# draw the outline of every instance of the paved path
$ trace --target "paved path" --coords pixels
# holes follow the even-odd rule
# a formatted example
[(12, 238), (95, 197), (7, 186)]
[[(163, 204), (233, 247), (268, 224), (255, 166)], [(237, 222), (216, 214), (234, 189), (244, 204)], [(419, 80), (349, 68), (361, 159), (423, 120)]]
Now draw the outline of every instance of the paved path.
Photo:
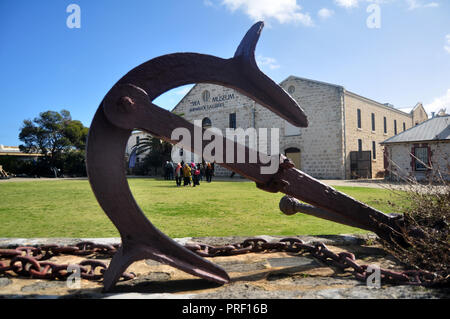
[[(422, 185), (412, 186), (405, 183), (391, 182), (381, 179), (371, 179), (349, 180), (322, 179), (321, 182), (331, 186), (343, 186), (356, 187), (377, 188), (389, 190), (403, 190), (410, 191), (412, 190), (422, 192), (427, 191), (427, 192), (436, 190), (443, 191), (445, 190), (445, 186), (433, 186), (433, 188), (426, 188)], [(87, 180), (87, 177), (67, 178), (21, 178), (0, 179), (0, 183), (25, 182), (36, 181), (34, 182), (45, 181), (57, 181), (80, 180)], [(253, 182), (247, 179), (239, 177), (230, 178), (228, 177), (214, 177), (212, 181), (241, 182)], [(153, 178), (155, 177), (143, 176), (129, 176), (130, 179), (139, 178)]]
[[(388, 183), (382, 179), (375, 179), (371, 180), (319, 180), (327, 185), (338, 186), (343, 186), (366, 187), (372, 187), (377, 188), (386, 187), (390, 185), (397, 185), (395, 184)], [(33, 181), (37, 182), (42, 181), (56, 181), (79, 180), (87, 180), (87, 177), (67, 178), (29, 178), (17, 177), (19, 178), (0, 179), (0, 183), (23, 182), (28, 182)], [(233, 178), (223, 177), (215, 177), (212, 181), (218, 181), (241, 182), (252, 182), (247, 179), (237, 177)], [(148, 178), (150, 177), (144, 176), (131, 176), (128, 178)]]

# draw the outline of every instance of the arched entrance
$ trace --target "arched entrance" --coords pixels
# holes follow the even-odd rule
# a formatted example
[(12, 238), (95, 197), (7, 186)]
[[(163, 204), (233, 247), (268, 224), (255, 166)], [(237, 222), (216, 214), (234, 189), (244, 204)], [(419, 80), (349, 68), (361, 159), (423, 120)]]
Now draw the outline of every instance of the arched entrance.
[(203, 118), (202, 123), (202, 128), (207, 129), (211, 127), (212, 125), (211, 121), (208, 117), (204, 117), (206, 118)]
[(285, 156), (287, 156), (294, 164), (296, 169), (301, 169), (301, 164), (300, 149), (294, 147), (290, 147), (290, 148), (285, 149)]

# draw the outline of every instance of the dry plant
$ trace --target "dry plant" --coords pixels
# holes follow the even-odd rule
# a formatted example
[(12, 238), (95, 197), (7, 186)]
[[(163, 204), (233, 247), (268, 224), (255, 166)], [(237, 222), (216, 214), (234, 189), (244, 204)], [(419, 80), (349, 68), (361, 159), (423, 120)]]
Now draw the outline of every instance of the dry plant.
[[(436, 275), (432, 285), (450, 287), (450, 240), (449, 236), (450, 202), (450, 183), (444, 178), (437, 168), (430, 167), (422, 162), (433, 173), (427, 184), (421, 183), (411, 177), (403, 177), (407, 174), (398, 174), (396, 175), (406, 183), (401, 188), (395, 187), (390, 188), (398, 201), (389, 201), (390, 205), (399, 213), (403, 214), (403, 221), (400, 233), (408, 245), (395, 242), (380, 241), (383, 247), (398, 260), (408, 268), (427, 271)], [(391, 163), (392, 166), (399, 168), (395, 163)]]

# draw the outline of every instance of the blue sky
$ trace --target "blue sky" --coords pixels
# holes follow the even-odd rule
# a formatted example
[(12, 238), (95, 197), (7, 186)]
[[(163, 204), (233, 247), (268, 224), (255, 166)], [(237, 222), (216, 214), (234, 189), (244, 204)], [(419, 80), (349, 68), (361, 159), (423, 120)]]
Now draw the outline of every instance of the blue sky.
[[(95, 0), (45, 1), (1, 0), (0, 5), (0, 90), (2, 98), (0, 102), (0, 145), (19, 145), (18, 134), (24, 119), (33, 119), (42, 111), (68, 109), (74, 118), (89, 126), (100, 101), (113, 84), (130, 69), (154, 57), (175, 52), (197, 52), (231, 58), (246, 30), (257, 20), (264, 20), (266, 24), (256, 50), (258, 64), (267, 75), (279, 83), (291, 74), (341, 85), (351, 91), (384, 103), (388, 102), (399, 108), (410, 108), (420, 101), (424, 103), (428, 111), (436, 111), (443, 106), (450, 112), (450, 1), (442, 0), (194, 0), (187, 1)], [(181, 87), (168, 92), (155, 101), (161, 107), (172, 109), (189, 87)], [(72, 2), (81, 8), (81, 28), (68, 28), (66, 22), (69, 15), (65, 10)], [(375, 12), (379, 12), (378, 28), (368, 28), (367, 20)]]

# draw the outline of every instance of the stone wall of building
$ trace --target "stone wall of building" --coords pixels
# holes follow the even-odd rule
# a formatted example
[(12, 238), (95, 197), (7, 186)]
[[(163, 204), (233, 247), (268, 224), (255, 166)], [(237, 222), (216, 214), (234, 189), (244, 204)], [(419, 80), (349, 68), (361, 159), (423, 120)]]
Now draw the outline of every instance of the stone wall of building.
[[(346, 177), (348, 180), (351, 176), (350, 171), (350, 152), (359, 150), (358, 140), (362, 140), (362, 151), (372, 151), (373, 149), (373, 142), (375, 142), (375, 159), (372, 152), (372, 178), (381, 177), (384, 171), (383, 154), (383, 149), (380, 143), (393, 136), (402, 132), (412, 126), (412, 118), (410, 114), (398, 110), (390, 106), (384, 105), (347, 91), (345, 91), (344, 101), (345, 109), (345, 131), (346, 155)], [(358, 109), (361, 110), (361, 128), (358, 127)], [(375, 124), (375, 130), (372, 129), (372, 114), (374, 114)], [(386, 118), (386, 133), (384, 127), (384, 118)], [(395, 132), (395, 121), (397, 128), (397, 132)]]
[(422, 104), (420, 103), (418, 103), (413, 109), (411, 112), (412, 116), (412, 126), (414, 126), (427, 120), (428, 120), (428, 116)]
[[(372, 151), (374, 142), (375, 158), (372, 158), (372, 177), (381, 177), (384, 170), (383, 151), (379, 143), (413, 126), (415, 121), (421, 122), (427, 119), (427, 115), (419, 102), (410, 114), (403, 112), (390, 105), (382, 104), (347, 91), (342, 86), (291, 76), (279, 84), (302, 106), (308, 118), (309, 126), (305, 128), (295, 128), (277, 115), (245, 96), (232, 89), (212, 84), (196, 84), (172, 111), (191, 122), (200, 121), (206, 117), (210, 119), (212, 127), (220, 128), (224, 134), (229, 125), (229, 115), (236, 112), (236, 127), (245, 129), (253, 127), (258, 128), (279, 128), (279, 152), (284, 154), (287, 149), (301, 151), (296, 153), (301, 170), (317, 178), (338, 179), (350, 179), (350, 151), (358, 151), (358, 140), (362, 140), (362, 150)], [(229, 171), (218, 168), (217, 175), (230, 175)], [(357, 110), (361, 110), (361, 128), (358, 127)], [(192, 155), (188, 152), (184, 152), (184, 159), (190, 161)], [(375, 129), (372, 131), (372, 112), (375, 120)], [(386, 131), (384, 127), (384, 117), (386, 121)], [(393, 127), (396, 122), (396, 131)]]
[[(229, 114), (236, 113), (236, 127), (246, 129), (252, 127), (259, 129), (279, 128), (279, 152), (284, 154), (287, 148), (296, 148), (300, 150), (300, 169), (317, 178), (344, 178), (343, 161), (343, 137), (342, 124), (343, 118), (339, 88), (328, 84), (290, 77), (280, 84), (287, 92), (290, 88), (290, 95), (298, 101), (308, 117), (309, 123), (308, 128), (299, 128), (291, 127), (287, 130), (287, 122), (272, 112), (232, 89), (210, 84), (198, 84), (183, 98), (173, 111), (191, 122), (208, 117), (211, 121), (212, 126), (220, 128), (225, 134), (225, 128), (229, 128)], [(229, 171), (219, 168), (215, 171), (217, 175), (230, 175)]]
[(300, 135), (296, 136), (283, 137), (281, 145), (282, 152), (289, 147), (298, 147), (301, 152), (301, 170), (314, 177), (328, 179), (345, 179), (343, 150), (344, 148), (344, 139), (342, 126), (343, 120), (343, 110), (341, 96), (341, 87), (291, 76), (280, 84), (299, 104), (306, 113), (309, 123), (308, 127), (304, 128), (300, 128)]
[(401, 181), (407, 178), (414, 178), (421, 181), (431, 178), (438, 181), (441, 177), (446, 180), (450, 180), (450, 141), (445, 142), (425, 142), (416, 144), (422, 146), (429, 146), (431, 151), (431, 170), (423, 171), (415, 171), (412, 166), (412, 158), (411, 154), (414, 143), (407, 143), (389, 144), (385, 145), (389, 160), (388, 173), (388, 178), (392, 180)]

